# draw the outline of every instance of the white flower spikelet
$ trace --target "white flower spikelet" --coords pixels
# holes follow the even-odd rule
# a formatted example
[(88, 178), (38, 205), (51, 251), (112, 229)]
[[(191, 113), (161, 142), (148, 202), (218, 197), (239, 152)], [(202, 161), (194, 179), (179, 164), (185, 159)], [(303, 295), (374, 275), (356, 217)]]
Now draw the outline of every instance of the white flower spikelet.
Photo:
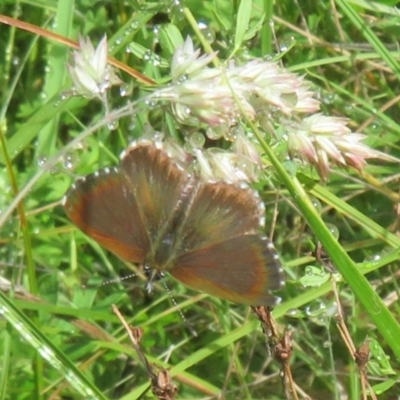
[(239, 66), (232, 63), (226, 68), (210, 68), (206, 66), (217, 56), (216, 52), (206, 55), (200, 56), (200, 51), (194, 49), (192, 40), (188, 37), (184, 44), (176, 50), (171, 63), (171, 74), (173, 81), (169, 87), (160, 90), (154, 95), (160, 100), (170, 101), (172, 110), (176, 117), (182, 124), (195, 125), (202, 123), (213, 126), (224, 125), (233, 126), (237, 124), (239, 117), (243, 114), (252, 121), (256, 120), (260, 107), (288, 114), (304, 111), (317, 111), (320, 103), (312, 97), (312, 93), (302, 77), (280, 69), (276, 63), (256, 59)]
[[(383, 153), (372, 149), (362, 142), (364, 135), (351, 132), (346, 118), (330, 117), (318, 113), (320, 104), (304, 77), (284, 70), (274, 62), (257, 59), (238, 65), (232, 61), (225, 67), (212, 68), (207, 65), (217, 56), (216, 52), (204, 56), (194, 48), (192, 40), (188, 37), (184, 44), (176, 50), (171, 65), (171, 73), (173, 80), (169, 87), (161, 89), (154, 94), (155, 98), (169, 102), (171, 110), (178, 122), (187, 125), (206, 127), (207, 136), (211, 139), (221, 138), (221, 129), (226, 133), (222, 135), (227, 141), (232, 141), (232, 129), (240, 124), (240, 120), (250, 120), (257, 124), (267, 134), (273, 134), (276, 126), (282, 126), (287, 132), (286, 138), (290, 155), (315, 167), (322, 179), (327, 179), (332, 164), (344, 167), (352, 167), (361, 172), (366, 165), (366, 159), (377, 158), (398, 162), (398, 160)], [(197, 152), (206, 175), (212, 174), (215, 169), (218, 176), (224, 173), (230, 181), (235, 174), (242, 177), (237, 171), (237, 152), (235, 157), (223, 156), (217, 153)], [(228, 167), (229, 160), (234, 160), (232, 168)], [(234, 145), (231, 150), (237, 151)]]
[(89, 98), (100, 97), (112, 86), (122, 84), (121, 80), (117, 76), (113, 68), (107, 64), (108, 48), (107, 39), (105, 35), (95, 49), (89, 38), (79, 38), (80, 49), (73, 52), (73, 58), (72, 63), (67, 66), (74, 84), (74, 93)]
[(366, 160), (372, 158), (378, 158), (390, 161), (398, 161), (398, 160), (372, 148), (361, 142), (366, 136), (359, 133), (353, 133), (347, 125), (349, 121), (347, 118), (333, 117), (325, 116), (319, 113), (303, 119), (300, 123), (288, 125), (288, 145), (290, 154), (295, 157), (299, 158), (305, 162), (315, 166), (321, 178), (325, 180), (329, 175), (331, 163), (344, 167), (352, 167), (361, 172), (366, 165)]

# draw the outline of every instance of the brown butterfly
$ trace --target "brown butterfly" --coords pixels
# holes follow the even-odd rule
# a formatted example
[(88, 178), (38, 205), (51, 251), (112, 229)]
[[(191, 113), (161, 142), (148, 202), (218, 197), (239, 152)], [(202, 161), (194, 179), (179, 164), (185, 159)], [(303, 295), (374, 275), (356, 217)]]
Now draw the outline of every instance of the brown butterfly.
[(68, 216), (82, 231), (122, 259), (152, 267), (162, 272), (167, 271), (178, 280), (190, 287), (234, 302), (252, 305), (274, 305), (277, 299), (269, 293), (283, 285), (282, 266), (274, 246), (261, 232), (264, 210), (259, 198), (252, 190), (224, 182), (207, 182), (183, 170), (158, 144), (147, 141), (139, 141), (125, 151), (119, 167), (102, 170), (77, 181), (67, 193), (63, 203)]

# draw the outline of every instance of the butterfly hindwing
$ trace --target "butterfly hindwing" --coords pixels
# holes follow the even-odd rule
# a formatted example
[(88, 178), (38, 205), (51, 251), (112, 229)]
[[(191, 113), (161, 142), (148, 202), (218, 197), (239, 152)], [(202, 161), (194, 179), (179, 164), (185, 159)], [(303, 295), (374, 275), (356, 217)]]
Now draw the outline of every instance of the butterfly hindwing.
[(203, 248), (182, 254), (175, 262), (175, 267), (169, 271), (178, 280), (190, 287), (234, 302), (257, 306), (263, 305), (268, 306), (276, 303), (276, 298), (269, 293), (270, 290), (278, 289), (283, 282), (281, 264), (272, 243), (266, 238), (259, 235), (245, 235), (226, 240)]

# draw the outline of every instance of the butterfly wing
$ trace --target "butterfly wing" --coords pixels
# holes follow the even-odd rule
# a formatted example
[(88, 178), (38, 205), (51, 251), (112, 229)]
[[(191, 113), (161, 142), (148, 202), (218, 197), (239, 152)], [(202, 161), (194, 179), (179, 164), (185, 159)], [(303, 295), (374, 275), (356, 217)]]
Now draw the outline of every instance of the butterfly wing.
[(100, 244), (123, 259), (134, 262), (142, 263), (149, 248), (149, 238), (143, 223), (142, 217), (128, 181), (120, 169), (116, 168), (109, 169), (107, 168), (77, 181), (66, 194), (64, 201), (64, 208), (67, 215), (76, 226)]
[(263, 221), (264, 208), (258, 197), (252, 190), (223, 182), (216, 183), (200, 183), (187, 214), (181, 230), (182, 241), (179, 246), (182, 251), (174, 261), (174, 266), (170, 271), (173, 276), (190, 287), (235, 302), (253, 305), (273, 305), (277, 300), (268, 292), (280, 287), (283, 281), (281, 264), (277, 254), (271, 242), (260, 234), (260, 227)]
[(129, 182), (130, 189), (134, 196), (150, 241), (150, 250), (147, 256), (146, 263), (160, 270), (169, 269), (168, 261), (172, 259), (175, 251), (176, 234), (191, 195), (190, 177), (186, 172), (182, 171), (172, 159), (162, 150), (157, 148), (154, 143), (142, 141), (128, 150), (122, 160), (121, 167), (126, 178)]
[(256, 306), (264, 305), (270, 306), (276, 303), (277, 299), (268, 292), (278, 288), (283, 284), (282, 267), (277, 254), (271, 242), (266, 238), (259, 235), (243, 235), (183, 254), (176, 260), (174, 268), (169, 271), (174, 277), (191, 288), (234, 302)]
[(248, 188), (244, 188), (231, 184), (223, 182), (216, 183), (200, 183), (185, 217), (182, 225), (181, 242), (180, 247), (185, 251), (198, 249), (232, 238), (243, 235), (258, 233), (264, 212), (263, 204), (254, 192)]
[[(163, 246), (162, 240), (166, 241), (166, 231), (173, 229), (172, 223), (182, 209), (181, 204), (184, 200), (183, 191), (189, 181), (189, 176), (178, 168), (166, 153), (156, 147), (154, 143), (142, 141), (130, 147), (124, 154), (119, 168), (96, 173), (78, 181), (67, 194), (65, 202), (65, 209), (70, 219), (82, 230), (91, 237), (123, 259), (140, 263), (146, 263), (163, 270), (162, 259), (168, 259), (170, 250), (168, 244)], [(161, 254), (160, 260), (154, 255)]]

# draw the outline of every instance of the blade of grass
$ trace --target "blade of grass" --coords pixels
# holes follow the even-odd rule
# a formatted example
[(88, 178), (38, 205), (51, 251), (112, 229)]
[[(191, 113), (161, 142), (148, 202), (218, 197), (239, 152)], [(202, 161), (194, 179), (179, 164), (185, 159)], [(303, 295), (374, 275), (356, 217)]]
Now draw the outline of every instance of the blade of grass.
[[(65, 67), (68, 55), (68, 49), (63, 45), (53, 42), (48, 42), (47, 73), (45, 78), (44, 93), (47, 99), (57, 95), (60, 96), (60, 92), (66, 79), (67, 71)], [(56, 114), (54, 118), (49, 121), (39, 133), (36, 151), (39, 156), (43, 155), (48, 156), (54, 153), (56, 148), (57, 133), (59, 129), (59, 114)], [(75, 6), (75, 0), (65, 2), (58, 2), (57, 11), (54, 25), (56, 34), (66, 37), (70, 37), (72, 32), (73, 13)]]
[(354, 221), (365, 230), (374, 238), (378, 238), (395, 248), (400, 248), (400, 238), (386, 230), (367, 216), (336, 196), (320, 185), (316, 184), (309, 190), (310, 194), (318, 198), (338, 211)]
[(48, 362), (54, 368), (60, 373), (60, 375), (70, 382), (73, 387), (82, 395), (82, 398), (101, 399), (106, 400), (106, 398), (98, 388), (91, 382), (85, 376), (75, 365), (58, 347), (54, 346), (48, 338), (34, 325), (32, 321), (28, 318), (15, 306), (11, 300), (0, 291), (0, 313), (14, 328), (21, 338), (26, 341), (36, 350), (41, 354), (42, 358)]
[(336, 0), (336, 2), (342, 10), (352, 22), (357, 29), (363, 34), (366, 39), (373, 47), (376, 51), (392, 70), (396, 75), (397, 80), (400, 80), (400, 67), (397, 61), (394, 60), (386, 46), (383, 45), (383, 44), (371, 29), (366, 23), (359, 15), (354, 9), (350, 2), (346, 0)]
[[(364, 306), (365, 310), (397, 357), (400, 359), (400, 325), (371, 286), (368, 281), (358, 270), (351, 259), (334, 237), (319, 215), (309, 198), (304, 188), (296, 178), (291, 178), (268, 145), (258, 132), (257, 136), (270, 161), (275, 168), (279, 177), (293, 197), (306, 220), (312, 230), (322, 244), (335, 265), (358, 299), (360, 303)], [(253, 131), (257, 132), (255, 126)]]

